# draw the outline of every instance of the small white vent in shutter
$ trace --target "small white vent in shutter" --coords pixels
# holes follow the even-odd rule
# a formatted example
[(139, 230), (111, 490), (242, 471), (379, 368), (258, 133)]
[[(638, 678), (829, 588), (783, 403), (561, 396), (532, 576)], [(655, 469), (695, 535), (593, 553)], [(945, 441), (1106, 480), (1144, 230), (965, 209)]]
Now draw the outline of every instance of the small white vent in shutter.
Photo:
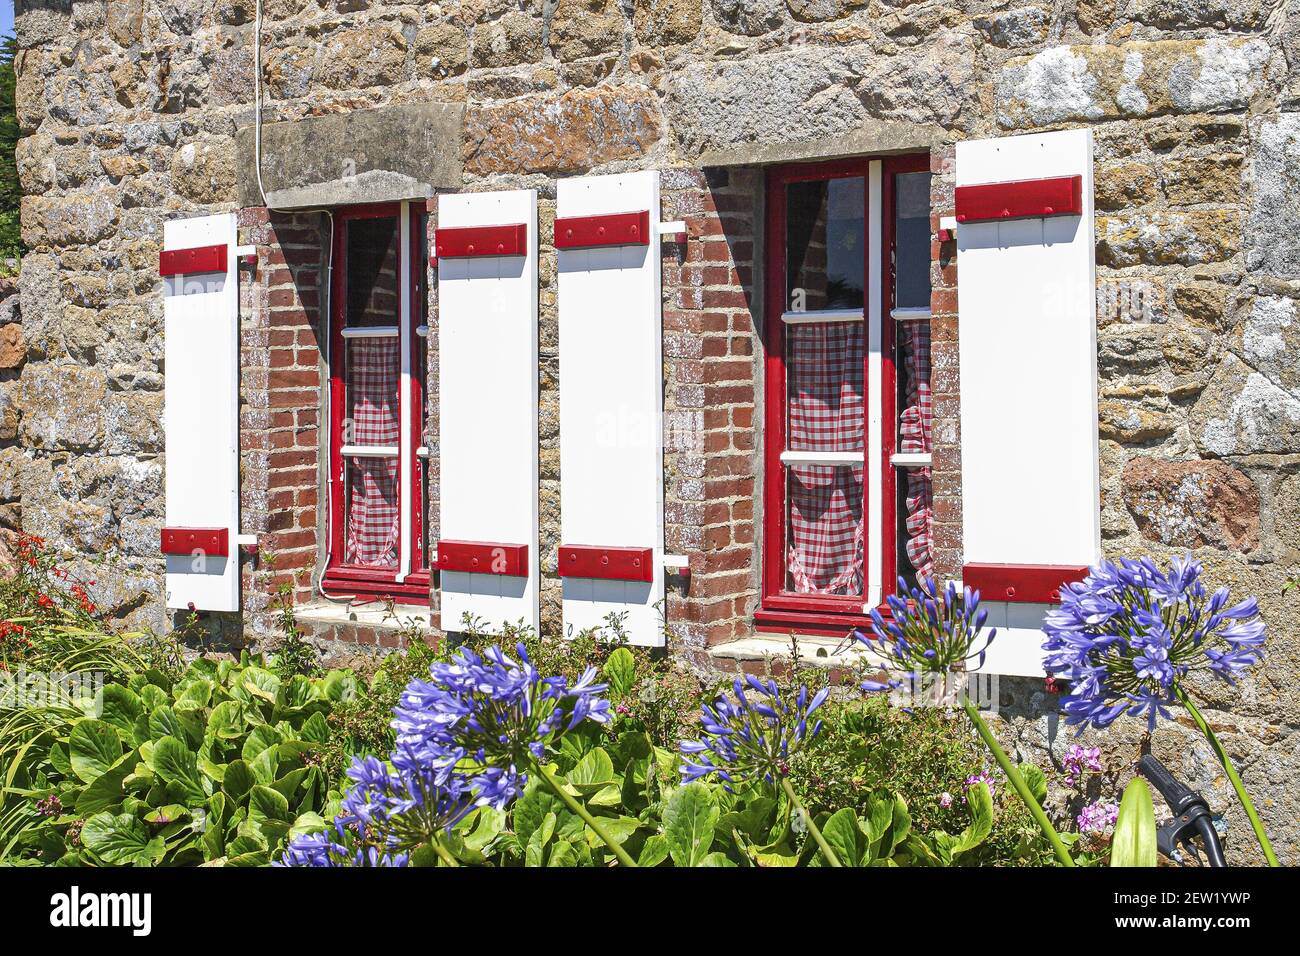
[(1100, 553), (1092, 153), (1091, 131), (1074, 130), (957, 143), (956, 160), (964, 581), (980, 589), (999, 636), (990, 649), (987, 670), (1010, 674), (1041, 674), (1041, 620), (1063, 582), (1078, 579)]
[(566, 633), (607, 626), (609, 614), (619, 615), (630, 643), (662, 646), (661, 608), (664, 595), (663, 530), (662, 374), (658, 171), (643, 172), (562, 180), (557, 185), (558, 300), (560, 352), (561, 538), (557, 567), (563, 583), (563, 616)]
[(539, 626), (538, 577), (538, 366), (536, 193), (533, 189), (440, 196), (434, 246), (438, 257), (439, 449), (440, 539), (437, 546), (443, 630), (458, 631), (466, 615), (497, 634), (506, 623)]
[(168, 607), (235, 612), (240, 606), (239, 544), (238, 315), (238, 257), (236, 219), (233, 213), (165, 222), (159, 270), (164, 279), (165, 412), (164, 417), (166, 519), (160, 547), (166, 558), (166, 602)]

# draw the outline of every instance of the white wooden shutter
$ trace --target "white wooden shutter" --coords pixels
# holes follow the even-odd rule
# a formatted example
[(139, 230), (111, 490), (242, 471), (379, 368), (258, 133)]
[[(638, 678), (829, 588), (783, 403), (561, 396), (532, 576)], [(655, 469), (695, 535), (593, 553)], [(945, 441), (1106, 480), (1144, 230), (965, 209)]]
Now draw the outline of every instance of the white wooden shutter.
[(623, 615), (623, 627), (633, 644), (655, 646), (665, 643), (660, 611), (664, 595), (663, 528), (662, 375), (658, 171), (568, 179), (558, 182), (556, 231), (560, 354), (561, 545), (557, 562), (563, 585), (563, 617), (566, 634), (606, 626), (609, 614)]
[(216, 611), (239, 610), (240, 588), (238, 537), (239, 518), (238, 339), (238, 258), (236, 216), (227, 214), (166, 221), (160, 271), (164, 278), (165, 409), (164, 414), (166, 522), (160, 546), (166, 557), (166, 606)]
[(1041, 622), (1062, 582), (1076, 579), (1100, 556), (1100, 525), (1091, 131), (1073, 130), (957, 143), (956, 160), (964, 581), (979, 588), (999, 635), (989, 652), (988, 670), (1012, 674), (1040, 674), (1041, 670)]
[(443, 630), (458, 631), (465, 614), (480, 621), (490, 633), (499, 633), (504, 623), (539, 626), (538, 530), (537, 216), (534, 189), (439, 196), (435, 251), (438, 256), (439, 446), (440, 508), (438, 558)]

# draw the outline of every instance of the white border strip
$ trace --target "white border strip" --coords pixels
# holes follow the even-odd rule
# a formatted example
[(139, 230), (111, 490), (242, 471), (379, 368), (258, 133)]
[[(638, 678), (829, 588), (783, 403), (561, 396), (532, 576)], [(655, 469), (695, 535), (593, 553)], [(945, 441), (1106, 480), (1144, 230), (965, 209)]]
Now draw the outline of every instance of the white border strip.
[(401, 361), (399, 408), (400, 417), (399, 494), (400, 519), (399, 564), (395, 581), (400, 584), (410, 572), (412, 555), (412, 519), (413, 495), (411, 470), (407, 465), (413, 461), (413, 441), (410, 411), (412, 376), (410, 339), (412, 326), (410, 276), (414, 273), (411, 269), (411, 211), (409, 202), (402, 202), (399, 216), (400, 242), (399, 271), (399, 333), (402, 346), (399, 350)]
[(929, 320), (931, 317), (931, 311), (929, 307), (911, 307), (909, 308), (896, 308), (891, 310), (891, 314), (892, 318), (898, 321), (908, 321)]
[(365, 338), (388, 338), (399, 337), (400, 329), (394, 326), (378, 326), (370, 327), (361, 326), (357, 327), (346, 327), (340, 331), (344, 339)]
[(346, 445), (341, 448), (341, 455), (345, 457), (372, 457), (376, 458), (397, 457), (400, 453), (399, 446), (383, 445)]
[(869, 163), (868, 234), (869, 263), (868, 310), (868, 426), (867, 447), (870, 457), (868, 468), (868, 548), (867, 607), (879, 606), (882, 596), (883, 566), (883, 444), (882, 345), (882, 312), (883, 306), (881, 269), (883, 233), (883, 194), (882, 161), (876, 160)]
[(903, 469), (932, 467), (932, 453), (899, 453), (891, 456), (890, 463), (896, 468)]
[(781, 453), (780, 458), (783, 465), (824, 465), (828, 466), (859, 465), (864, 464), (864, 452), (852, 452), (787, 450)]
[(825, 310), (801, 312), (786, 312), (782, 314), (782, 321), (787, 324), (826, 323), (837, 322), (863, 322), (863, 311), (859, 309), (848, 309), (846, 310)]

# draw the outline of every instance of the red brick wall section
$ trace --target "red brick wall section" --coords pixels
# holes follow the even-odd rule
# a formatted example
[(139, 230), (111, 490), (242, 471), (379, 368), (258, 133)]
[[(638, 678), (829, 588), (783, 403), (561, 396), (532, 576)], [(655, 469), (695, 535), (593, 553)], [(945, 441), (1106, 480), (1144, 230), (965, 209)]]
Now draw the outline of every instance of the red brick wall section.
[[(934, 497), (935, 577), (939, 580), (960, 577), (962, 566), (962, 529), (958, 331), (957, 310), (957, 257), (955, 240), (944, 243), (932, 240), (932, 296), (931, 301), (933, 422), (932, 483)], [(955, 151), (952, 146), (935, 147), (931, 154), (931, 229), (937, 234), (939, 217), (954, 216)]]
[(248, 208), (240, 211), (241, 241), (258, 247), (257, 273), (242, 283), (241, 332), (241, 505), (244, 530), (260, 537), (257, 570), (246, 564), (243, 581), (245, 610), (257, 618), (267, 610), (280, 583), (293, 582), (295, 602), (309, 601), (318, 548), (318, 516), (323, 517), (324, 500), (320, 500), (319, 446), (323, 392), (319, 342), (321, 287), (328, 227), (319, 213), (269, 214), (265, 208)]
[(762, 187), (762, 173), (748, 169), (710, 171), (667, 170), (662, 179), (663, 218), (687, 220), (689, 237), (685, 247), (664, 245), (665, 455), (666, 552), (689, 555), (692, 573), (688, 598), (683, 599), (670, 577), (669, 620), (673, 632), (688, 648), (699, 649), (750, 634), (758, 593), (755, 499), (759, 492), (759, 462), (756, 451), (755, 402), (761, 395), (761, 378), (754, 296), (754, 238)]

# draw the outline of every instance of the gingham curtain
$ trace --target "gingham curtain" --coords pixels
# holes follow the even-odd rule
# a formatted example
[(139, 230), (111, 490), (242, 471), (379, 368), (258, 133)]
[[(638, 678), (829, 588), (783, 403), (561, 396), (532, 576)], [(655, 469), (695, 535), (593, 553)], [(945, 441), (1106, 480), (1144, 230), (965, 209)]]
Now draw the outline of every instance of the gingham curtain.
[[(396, 568), (400, 527), (398, 488), (398, 457), (353, 457), (348, 464), (348, 510), (346, 518), (345, 563), (384, 569)], [(400, 358), (398, 338), (360, 338), (349, 341), (347, 380), (348, 410), (352, 432), (349, 444), (397, 446), (400, 440), (399, 407)]]
[[(932, 451), (932, 416), (930, 348), (930, 328), (928, 322), (907, 322), (900, 326), (900, 346), (902, 365), (906, 379), (904, 390), (904, 409), (900, 416), (900, 453), (928, 453)], [(905, 548), (909, 562), (919, 575), (930, 575), (933, 568), (933, 518), (931, 472), (929, 468), (908, 469), (905, 504), (907, 540)]]
[[(861, 323), (799, 323), (787, 327), (788, 450), (812, 451), (863, 451), (863, 328)], [(863, 466), (792, 465), (788, 468), (789, 540), (787, 566), (795, 592), (857, 595), (863, 591)]]

